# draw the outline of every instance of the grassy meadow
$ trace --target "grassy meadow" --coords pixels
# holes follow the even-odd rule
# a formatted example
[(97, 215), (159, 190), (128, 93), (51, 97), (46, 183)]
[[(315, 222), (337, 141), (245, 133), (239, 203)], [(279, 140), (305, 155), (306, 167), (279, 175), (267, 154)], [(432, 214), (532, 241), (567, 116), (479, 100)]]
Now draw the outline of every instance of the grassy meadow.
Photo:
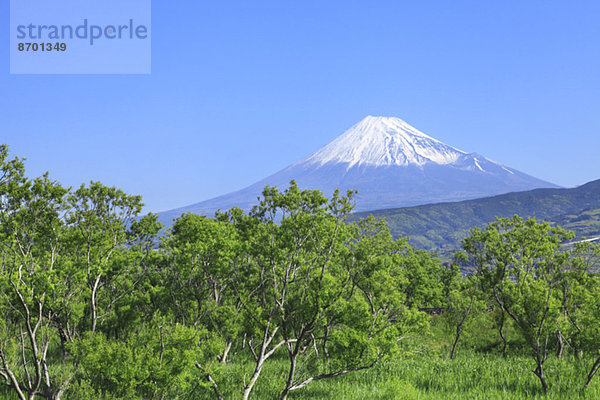
[[(370, 370), (353, 372), (336, 378), (313, 382), (304, 388), (290, 394), (289, 399), (337, 399), (352, 400), (375, 399), (424, 399), (431, 400), (496, 399), (500, 400), (521, 399), (600, 399), (600, 384), (595, 377), (588, 389), (582, 390), (588, 370), (593, 362), (592, 358), (578, 358), (569, 353), (558, 359), (554, 354), (550, 355), (545, 365), (550, 388), (548, 394), (543, 393), (537, 377), (532, 373), (534, 362), (525, 344), (513, 330), (508, 329), (509, 343), (508, 357), (504, 358), (501, 353), (500, 344), (495, 331), (489, 328), (489, 318), (480, 317), (470, 323), (465, 331), (455, 358), (451, 361), (448, 357), (451, 340), (449, 328), (445, 323), (443, 316), (433, 316), (432, 321), (432, 333), (430, 337), (416, 339), (423, 343), (423, 350), (411, 355), (383, 361)], [(282, 351), (276, 359), (266, 366), (253, 394), (254, 399), (277, 399), (281, 391), (280, 382), (285, 380), (288, 366), (286, 355)], [(221, 380), (225, 399), (239, 399), (238, 391), (228, 391), (227, 388), (239, 388), (239, 383), (252, 369), (252, 364), (237, 360), (229, 367), (221, 371)], [(208, 389), (199, 389), (196, 399), (213, 399), (213, 393)]]

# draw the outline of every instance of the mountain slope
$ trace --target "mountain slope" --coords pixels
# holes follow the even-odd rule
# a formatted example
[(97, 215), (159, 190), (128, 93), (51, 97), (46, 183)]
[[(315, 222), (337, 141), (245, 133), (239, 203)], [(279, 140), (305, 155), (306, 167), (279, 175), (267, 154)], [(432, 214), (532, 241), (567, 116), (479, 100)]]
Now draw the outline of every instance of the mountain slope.
[(460, 246), (460, 240), (468, 235), (469, 229), (476, 226), (483, 227), (497, 217), (510, 217), (517, 214), (523, 217), (533, 217), (539, 220), (547, 220), (574, 231), (580, 237), (600, 236), (600, 179), (572, 189), (539, 189), (466, 201), (425, 205), (413, 207), (372, 211), (354, 214), (353, 219), (372, 215), (386, 220), (394, 235), (410, 236), (412, 243), (420, 248), (439, 252), (443, 254), (452, 251)]
[(443, 143), (419, 131), (398, 118), (368, 116), (328, 144), (311, 155), (268, 177), (244, 189), (185, 207), (161, 213), (161, 220), (166, 223), (185, 212), (212, 215), (217, 209), (226, 210), (235, 206), (247, 209), (254, 205), (266, 185), (286, 188), (291, 180), (296, 180), (301, 188), (319, 189), (329, 196), (337, 187), (343, 191), (350, 189), (359, 190), (356, 199), (356, 211), (407, 206), (444, 201), (456, 201), (536, 188), (556, 186), (502, 165), (475, 153), (468, 153)]

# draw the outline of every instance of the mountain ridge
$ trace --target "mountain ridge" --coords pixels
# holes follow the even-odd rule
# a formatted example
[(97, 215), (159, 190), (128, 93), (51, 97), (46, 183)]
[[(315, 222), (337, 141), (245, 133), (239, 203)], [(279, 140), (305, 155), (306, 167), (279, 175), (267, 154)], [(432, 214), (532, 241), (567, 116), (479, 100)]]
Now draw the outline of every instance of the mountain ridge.
[(460, 244), (460, 240), (466, 236), (472, 227), (483, 227), (498, 217), (511, 217), (516, 214), (524, 218), (531, 217), (560, 225), (575, 232), (579, 238), (594, 236), (600, 236), (600, 179), (572, 188), (541, 188), (528, 191), (517, 192), (457, 202), (446, 202), (409, 207), (368, 211), (353, 214), (353, 220), (369, 215), (385, 219), (394, 235), (409, 236), (412, 244), (420, 248), (445, 254), (454, 251)]

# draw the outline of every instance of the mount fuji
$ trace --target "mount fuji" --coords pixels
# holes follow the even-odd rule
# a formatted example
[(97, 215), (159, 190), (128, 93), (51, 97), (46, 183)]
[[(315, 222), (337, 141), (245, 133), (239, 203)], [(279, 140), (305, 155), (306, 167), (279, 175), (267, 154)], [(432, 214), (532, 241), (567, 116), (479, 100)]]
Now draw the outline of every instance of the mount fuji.
[(295, 179), (301, 189), (319, 189), (328, 197), (337, 187), (343, 191), (350, 189), (357, 189), (355, 211), (403, 207), (432, 203), (465, 200), (539, 188), (557, 188), (558, 186), (510, 168), (476, 153), (467, 153), (424, 134), (399, 118), (368, 116), (328, 144), (309, 156), (268, 177), (241, 190), (184, 207), (160, 213), (160, 220), (167, 224), (183, 213), (190, 212), (212, 216), (217, 209), (226, 210), (236, 206), (247, 210), (257, 203), (257, 199), (266, 185), (287, 189), (290, 180)]

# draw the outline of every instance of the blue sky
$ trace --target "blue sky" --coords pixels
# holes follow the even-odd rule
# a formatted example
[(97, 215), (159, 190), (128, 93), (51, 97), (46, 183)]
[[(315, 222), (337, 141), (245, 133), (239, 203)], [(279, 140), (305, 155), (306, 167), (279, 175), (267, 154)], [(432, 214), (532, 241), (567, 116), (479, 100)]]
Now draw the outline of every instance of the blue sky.
[[(600, 177), (600, 2), (594, 1), (313, 1), (289, 2), (273, 1), (167, 2), (154, 0), (152, 7), (152, 75), (9, 75), (8, 36), (0, 53), (0, 142), (10, 144), (12, 154), (27, 158), (28, 171), (33, 177), (49, 169), (51, 176), (69, 186), (95, 179), (144, 197), (147, 211), (159, 211), (195, 203), (246, 186), (315, 151), (367, 115), (397, 116), (435, 138), (469, 152), (477, 152), (524, 172), (564, 186), (575, 186)], [(8, 1), (1, 6), (0, 30), (8, 32)]]

